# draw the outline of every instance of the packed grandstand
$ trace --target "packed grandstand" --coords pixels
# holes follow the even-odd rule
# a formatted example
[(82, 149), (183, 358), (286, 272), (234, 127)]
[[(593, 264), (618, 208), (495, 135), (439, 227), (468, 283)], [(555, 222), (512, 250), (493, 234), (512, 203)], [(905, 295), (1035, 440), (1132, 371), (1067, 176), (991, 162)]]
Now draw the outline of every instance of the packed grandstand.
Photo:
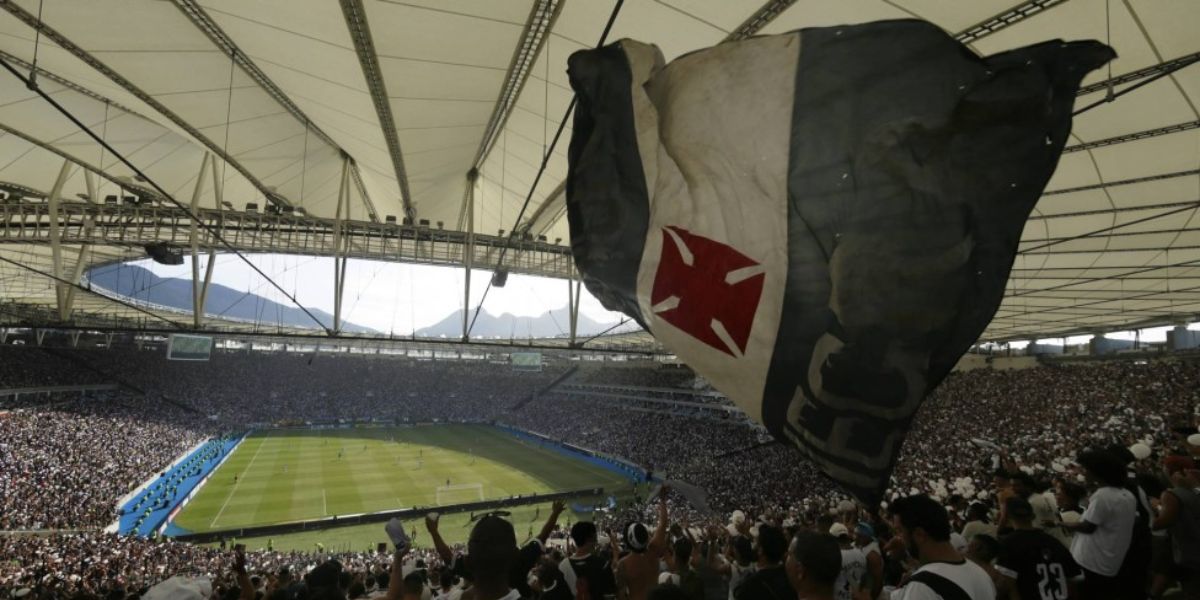
[[(83, 390), (12, 394), (0, 400), (0, 530), (42, 532), (0, 537), (0, 588), (35, 598), (132, 596), (171, 576), (207, 575), (223, 590), (239, 588), (230, 550), (104, 532), (116, 520), (119, 500), (201, 441), (254, 425), (362, 419), (402, 422), (499, 422), (638, 464), (675, 489), (666, 499), (673, 541), (694, 540), (695, 566), (711, 598), (731, 594), (746, 559), (763, 566), (779, 560), (763, 542), (753, 546), (759, 557), (740, 557), (739, 522), (759, 533), (774, 525), (789, 532), (827, 527), (830, 514), (868, 534), (858, 540), (867, 552), (883, 551), (877, 588), (897, 586), (908, 565), (885, 516), (857, 506), (792, 450), (744, 419), (716, 416), (706, 406), (726, 402), (686, 368), (652, 361), (609, 365), (550, 360), (541, 372), (516, 371), (502, 361), (426, 360), (349, 353), (217, 352), (205, 363), (167, 361), (161, 349), (57, 349), (0, 345), (0, 379), (5, 389), (43, 389), (52, 384), (82, 386)], [(926, 495), (945, 505), (960, 540), (994, 529), (1005, 499), (1016, 490), (1056, 507), (1045, 527), (1069, 545), (1071, 534), (1059, 531), (1058, 523), (1077, 518), (1085, 492), (1077, 455), (1086, 449), (1138, 447), (1138, 460), (1128, 465), (1147, 497), (1157, 498), (1171, 486), (1161, 468), (1189, 458), (1188, 435), (1196, 430), (1193, 408), (1200, 404), (1200, 362), (1168, 358), (1151, 360), (1058, 361), (1031, 368), (1004, 370), (985, 368), (954, 373), (920, 409), (887, 497)], [(278, 574), (289, 568), (294, 582), (318, 564), (337, 559), (343, 575), (333, 578), (351, 598), (387, 591), (390, 556), (370, 552), (274, 551), (252, 548), (246, 559), (255, 589), (269, 597), (292, 584)], [(626, 526), (634, 520), (655, 527), (658, 503), (654, 498), (637, 498), (594, 518), (601, 535), (616, 553), (638, 548)], [(451, 568), (458, 544), (443, 556), (430, 547), (409, 556), (401, 578), (417, 569), (434, 594), (446, 580), (457, 590), (471, 582)], [(545, 554), (528, 565), (554, 582), (564, 547), (547, 544)], [(568, 517), (548, 529), (547, 540), (569, 538)], [(971, 545), (966, 555), (991, 566), (990, 549)], [(670, 560), (668, 572), (677, 574), (682, 567)], [(114, 389), (87, 389), (115, 382)]]

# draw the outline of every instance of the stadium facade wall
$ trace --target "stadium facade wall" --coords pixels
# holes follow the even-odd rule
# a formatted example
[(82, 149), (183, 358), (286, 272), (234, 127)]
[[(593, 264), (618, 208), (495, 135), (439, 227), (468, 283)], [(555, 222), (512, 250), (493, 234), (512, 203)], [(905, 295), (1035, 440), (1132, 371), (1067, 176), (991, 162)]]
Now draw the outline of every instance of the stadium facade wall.
[(1196, 330), (1190, 330), (1184, 326), (1177, 326), (1167, 333), (1167, 345), (1169, 350), (1174, 351), (1180, 351), (1200, 348), (1200, 331)]

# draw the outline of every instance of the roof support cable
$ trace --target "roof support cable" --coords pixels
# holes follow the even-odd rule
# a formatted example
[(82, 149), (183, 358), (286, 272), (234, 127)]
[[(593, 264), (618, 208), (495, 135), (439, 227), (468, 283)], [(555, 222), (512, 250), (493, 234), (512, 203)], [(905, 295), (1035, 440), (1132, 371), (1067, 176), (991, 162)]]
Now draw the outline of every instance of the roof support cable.
[[(532, 197), (547, 167), (548, 163), (563, 132), (568, 119), (572, 113), (577, 102), (577, 98), (573, 96), (558, 126), (555, 134), (545, 154), (528, 193), (508, 235), (508, 239), (501, 245), (494, 272), (500, 272), (503, 268), (503, 261), (507, 252), (516, 236), (522, 219), (528, 207)], [(615, 4), (596, 47), (602, 47), (606, 41), (608, 36), (623, 5), (624, 0), (616, 0)], [(466, 336), (469, 336), (484, 302), (492, 286), (493, 277), (489, 281), (472, 317), (471, 322), (467, 329)]]
[(620, 321), (601, 332), (592, 336), (576, 345), (576, 348), (581, 348), (588, 343), (610, 332), (631, 321), (627, 316)]
[[(1107, 77), (1108, 85), (1106, 95), (1106, 101), (1110, 102), (1115, 99), (1114, 92), (1114, 86), (1112, 72), (1112, 68), (1113, 60), (1109, 60), (1106, 65), (1107, 71)], [(1105, 44), (1111, 48), (1112, 47), (1111, 38), (1111, 0), (1105, 0), (1106, 39)]]
[[(77, 127), (131, 170), (139, 181), (144, 181), (154, 189), (160, 196), (185, 213), (211, 236), (244, 262), (255, 272), (269, 283), (294, 304), (321, 328), (330, 334), (334, 333), (327, 327), (310, 311), (299, 302), (294, 295), (290, 294), (222, 236), (218, 228), (206, 222), (194, 213), (102, 138), (95, 133), (92, 129), (43, 90), (34, 86), (34, 91)], [(31, 81), (13, 67), (5, 60), (0, 57), (0, 65), (28, 87)]]
[[(227, 92), (226, 120), (223, 134), (222, 153), (224, 156), (228, 156), (228, 145), (231, 120), (231, 112), (234, 74), (236, 62), (236, 49), (230, 51), (230, 58), (231, 62)], [(223, 186), (225, 182), (226, 167), (228, 163), (227, 159), (222, 161), (221, 181)]]
[(309, 129), (309, 124), (306, 117), (305, 122), (305, 131), (302, 154), (302, 164), (300, 194), (300, 204), (303, 209), (304, 205), (305, 185), (307, 172), (306, 170), (307, 148)]
[(42, 17), (44, 0), (39, 0), (37, 19), (37, 26), (35, 29), (35, 36), (33, 52), (29, 78), (28, 88), (33, 91), (36, 87), (37, 65), (42, 25)]

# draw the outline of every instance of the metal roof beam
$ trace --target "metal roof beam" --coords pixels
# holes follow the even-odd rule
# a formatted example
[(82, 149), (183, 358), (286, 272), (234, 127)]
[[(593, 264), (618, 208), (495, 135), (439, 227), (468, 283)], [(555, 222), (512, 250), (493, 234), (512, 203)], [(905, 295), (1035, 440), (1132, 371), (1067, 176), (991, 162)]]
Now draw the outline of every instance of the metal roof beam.
[[(128, 107), (58, 75), (48, 71), (43, 68), (37, 68), (38, 76), (50, 80), (76, 92), (120, 110), (148, 121), (152, 120)], [(30, 72), (34, 71), (34, 65), (14, 55), (0, 50), (0, 57), (12, 64), (17, 65)]]
[(56, 44), (118, 85), (161, 114), (239, 172), (267, 198), (273, 202), (288, 204), (269, 188), (237, 160), (228, 154), (217, 144), (153, 97), (65, 36), (19, 6), (12, 0), (0, 0), (0, 7), (51, 40)]
[[(72, 162), (87, 170), (98, 174), (123, 189), (139, 191), (139, 195), (143, 193), (139, 186), (136, 188), (132, 186), (129, 181), (123, 181), (116, 176), (110, 174), (96, 166), (74, 156), (28, 134), (3, 123), (0, 123), (0, 131), (12, 135), (64, 159)], [(89, 202), (98, 202), (101, 200), (94, 198), (89, 198)], [(156, 191), (152, 193), (155, 197), (159, 196)], [(113, 166), (120, 165), (115, 162)], [(46, 197), (43, 192), (41, 197)]]
[(381, 130), (387, 145), (392, 162), (394, 174), (400, 189), (402, 203), (407, 217), (415, 220), (416, 212), (411, 195), (408, 179), (387, 89), (380, 67), (365, 9), (362, 0), (340, 0), (342, 11), (362, 69), (364, 78), (374, 105)]
[(971, 44), (985, 37), (1045, 11), (1053, 7), (1066, 2), (1068, 0), (1029, 0), (972, 26), (955, 35), (955, 39), (964, 44)]
[(504, 81), (468, 174), (468, 188), (464, 192), (456, 229), (463, 229), (468, 196), (475, 178), (472, 174), (480, 170), (492, 150), (512, 111), (532, 71), (532, 67), (546, 42), (565, 2), (560, 0), (535, 0), (519, 40), (514, 49)]
[(473, 169), (481, 169), (507, 121), (531, 72), (532, 68), (546, 41), (553, 26), (561, 12), (564, 2), (557, 0), (535, 0), (520, 39), (514, 50), (504, 82), (472, 165)]
[[(1196, 231), (1200, 229), (1176, 228), (1170, 229), (1160, 229), (1128, 232), (1110, 231), (1106, 231), (1104, 236), (1105, 238), (1128, 237), (1148, 235), (1175, 234), (1187, 231)], [(1032, 239), (1022, 240), (1019, 244), (1039, 244), (1047, 242), (1061, 242), (1088, 239), (1088, 236), (1073, 236), (1051, 237), (1039, 239)], [(1183, 204), (1197, 204), (1195, 203), (1180, 203)]]
[(1081, 143), (1065, 147), (1062, 152), (1065, 154), (1146, 139), (1200, 128), (1200, 120), (1196, 120), (1157, 128), (1148, 130), (1130, 133), (1094, 141)]
[(753, 36), (795, 3), (795, 0), (769, 0), (753, 13), (727, 36), (723, 41), (726, 42), (743, 40)]
[[(226, 55), (231, 57), (247, 76), (269, 95), (309, 131), (328, 145), (339, 150), (343, 155), (347, 154), (341, 146), (310, 120), (307, 116), (278, 85), (273, 82), (233, 41), (202, 8), (196, 0), (174, 0), (176, 7)], [(376, 212), (371, 198), (360, 188), (361, 195), (370, 215), (374, 216)]]
[(1200, 61), (1200, 52), (1190, 54), (1117, 76), (1082, 87), (1078, 91), (1077, 95), (1082, 96), (1106, 90), (1112, 87), (1148, 78), (1170, 73)]
[[(1200, 245), (1187, 245), (1185, 246), (1173, 246), (1165, 248), (1161, 246), (1147, 247), (1111, 248), (1039, 251), (1024, 251), (1017, 253), (1026, 256), (1040, 256), (1066, 254), (1101, 254), (1116, 253), (1164, 251), (1169, 250), (1195, 250), (1200, 249)], [(1084, 237), (1079, 238), (1070, 238), (1062, 241), (1071, 241), (1079, 239), (1095, 239), (1095, 237), (1090, 238)]]
[(1168, 179), (1200, 175), (1200, 168), (1169, 173), (1152, 175), (1140, 177), (1101, 183), (1054, 190), (1050, 190), (1043, 192), (1043, 196), (1055, 195), (1069, 193), (1127, 185), (1164, 180)]

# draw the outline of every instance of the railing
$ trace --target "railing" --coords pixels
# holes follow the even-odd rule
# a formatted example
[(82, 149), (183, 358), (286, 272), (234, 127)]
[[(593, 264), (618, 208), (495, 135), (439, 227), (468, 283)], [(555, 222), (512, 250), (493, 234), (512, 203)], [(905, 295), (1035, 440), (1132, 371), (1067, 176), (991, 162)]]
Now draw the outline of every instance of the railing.
[(120, 387), (115, 384), (111, 383), (102, 383), (98, 384), (65, 385), (55, 386), (38, 386), (32, 387), (0, 389), (0, 397), (15, 396), (31, 394), (47, 394), (63, 392), (106, 391), (116, 390)]

